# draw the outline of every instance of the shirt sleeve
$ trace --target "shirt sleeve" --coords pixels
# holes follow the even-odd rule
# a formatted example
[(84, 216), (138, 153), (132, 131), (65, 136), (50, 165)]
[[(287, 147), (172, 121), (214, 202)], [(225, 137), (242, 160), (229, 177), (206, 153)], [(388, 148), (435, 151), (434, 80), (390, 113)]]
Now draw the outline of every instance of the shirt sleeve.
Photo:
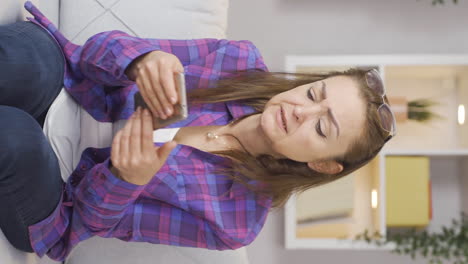
[(234, 193), (230, 192), (229, 198), (225, 197), (213, 197), (193, 200), (188, 202), (190, 214), (197, 219), (203, 219), (203, 224), (199, 225), (201, 231), (206, 234), (206, 248), (219, 250), (236, 249), (250, 244), (257, 237), (265, 222), (270, 206), (270, 200), (265, 197), (261, 197), (256, 194), (249, 192), (244, 192)]
[[(222, 250), (235, 249), (248, 245), (254, 240), (260, 231), (265, 221), (269, 206), (268, 201), (247, 193), (231, 193), (229, 199), (214, 196), (207, 200), (207, 198), (184, 201), (170, 199), (166, 197), (162, 200), (152, 199), (151, 203), (136, 201), (145, 187), (128, 183), (117, 178), (109, 171), (109, 162), (108, 158), (105, 162), (95, 165), (85, 176), (76, 187), (74, 192), (75, 210), (83, 224), (91, 233), (106, 236), (116, 229), (131, 230), (130, 237), (125, 237), (126, 240), (139, 240), (138, 234), (153, 234), (152, 240), (147, 242), (162, 244)], [(132, 219), (139, 222), (129, 226), (119, 227), (121, 220), (133, 214)], [(150, 214), (141, 213), (150, 211)]]
[(176, 40), (154, 39), (147, 39), (135, 37), (121, 31), (114, 30), (100, 33), (93, 36), (84, 44), (81, 50), (79, 64), (81, 73), (88, 79), (100, 84), (110, 86), (125, 86), (133, 83), (125, 74), (125, 70), (132, 61), (138, 57), (152, 51), (159, 50), (173, 54), (179, 59), (184, 66), (195, 65), (207, 68), (211, 68), (216, 71), (233, 71), (246, 70), (256, 68), (266, 70), (266, 67), (258, 50), (252, 42), (244, 40), (237, 41), (210, 39)]
[[(124, 240), (141, 240), (141, 234), (151, 234), (151, 237), (146, 237), (150, 243), (189, 247), (205, 248), (215, 250), (227, 250), (238, 249), (251, 243), (258, 235), (266, 219), (268, 211), (267, 204), (264, 208), (260, 202), (256, 202), (249, 199), (244, 201), (236, 200), (232, 200), (226, 203), (235, 203), (239, 207), (231, 207), (235, 204), (226, 204), (225, 202), (207, 201), (205, 206), (209, 205), (214, 207), (214, 211), (208, 208), (204, 211), (198, 211), (193, 208), (181, 208), (159, 200), (152, 200), (151, 203), (138, 204), (134, 207), (141, 211), (151, 211), (152, 215), (142, 215), (134, 216), (133, 230), (130, 237), (125, 237)], [(216, 210), (220, 208), (228, 208), (232, 209), (228, 211), (222, 212)], [(240, 210), (245, 208), (245, 212)]]
[[(191, 214), (199, 218), (204, 219), (220, 242), (224, 243), (224, 247), (219, 247), (221, 243), (218, 244), (218, 250), (225, 249), (236, 249), (250, 244), (257, 237), (265, 223), (268, 213), (271, 207), (271, 198), (266, 195), (258, 194), (247, 189), (243, 184), (239, 183), (233, 182), (228, 192), (211, 195), (207, 193), (204, 195), (187, 195), (186, 203)], [(210, 185), (209, 181), (205, 182), (199, 182), (200, 188), (206, 188)]]
[(125, 70), (130, 63), (136, 58), (144, 54), (158, 49), (159, 48), (146, 40), (130, 36), (124, 32), (115, 30), (100, 33), (95, 35), (88, 39), (81, 49), (79, 63), (79, 67), (81, 72), (85, 78), (93, 81), (96, 83), (109, 86), (124, 86), (132, 84), (125, 74)]
[[(201, 192), (193, 193), (186, 193), (180, 188), (177, 192), (177, 200), (171, 195), (164, 194), (164, 182), (158, 182), (152, 191), (155, 196), (150, 200), (138, 200), (134, 207), (131, 226), (126, 225), (125, 220), (119, 228), (125, 230), (132, 230), (131, 234), (120, 239), (143, 241), (160, 244), (211, 249), (216, 250), (227, 250), (236, 249), (248, 245), (257, 237), (265, 222), (270, 206), (270, 200), (247, 191), (242, 187), (237, 186), (224, 195), (218, 196), (214, 192), (208, 193)], [(175, 178), (169, 180), (167, 174), (164, 181), (175, 182)], [(177, 188), (173, 185), (170, 189)]]
[(112, 229), (123, 217), (128, 207), (133, 204), (143, 190), (145, 186), (141, 186), (132, 184), (119, 179), (109, 171), (110, 160), (108, 157), (104, 162), (97, 164), (86, 173), (76, 186), (74, 191), (75, 209), (83, 223), (92, 233), (106, 233)]
[[(80, 161), (65, 185), (60, 203), (51, 215), (38, 223), (29, 226), (30, 240), (36, 254), (41, 257), (46, 254), (51, 258), (58, 261), (64, 261), (76, 244), (94, 235), (111, 236), (120, 223), (131, 215), (131, 210), (145, 186), (134, 185), (121, 180), (114, 176), (109, 169), (110, 162), (109, 158), (110, 148), (102, 149), (87, 148), (83, 153)], [(91, 154), (97, 158), (97, 163), (90, 158)]]
[(238, 41), (211, 39), (181, 40), (146, 39), (134, 37), (120, 31), (110, 31), (97, 34), (89, 39), (81, 49), (78, 69), (73, 70), (75, 76), (80, 76), (72, 83), (66, 83), (67, 90), (76, 101), (80, 103), (93, 118), (101, 122), (113, 122), (123, 119), (127, 119), (133, 112), (134, 107), (132, 97), (139, 88), (125, 74), (125, 69), (137, 57), (154, 50), (161, 50), (173, 54), (179, 58), (184, 66), (186, 75), (187, 90), (210, 86), (210, 82), (230, 75), (235, 72), (252, 70), (267, 71), (267, 68), (259, 51), (252, 42), (244, 40)]

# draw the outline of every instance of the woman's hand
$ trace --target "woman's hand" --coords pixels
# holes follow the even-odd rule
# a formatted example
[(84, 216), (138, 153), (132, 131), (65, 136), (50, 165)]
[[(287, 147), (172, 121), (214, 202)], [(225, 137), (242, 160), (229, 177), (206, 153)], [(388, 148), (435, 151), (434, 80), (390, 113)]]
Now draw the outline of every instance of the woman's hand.
[(176, 141), (171, 141), (166, 143), (160, 147), (154, 146), (153, 139), (153, 134), (152, 117), (149, 111), (145, 109), (142, 111), (140, 107), (131, 117), (127, 122), (124, 128), (119, 131), (115, 136), (113, 140), (111, 152), (111, 160), (113, 167), (111, 170), (116, 176), (130, 183), (138, 185), (144, 185), (148, 183), (163, 165), (170, 153), (177, 145)]
[(135, 60), (127, 67), (126, 72), (127, 76), (132, 80), (136, 81), (137, 85), (142, 96), (147, 105), (150, 107), (152, 113), (156, 116), (165, 119), (174, 113), (173, 105), (178, 101), (174, 77), (174, 72), (183, 72), (184, 70), (182, 63), (180, 61), (175, 55), (161, 51), (153, 51), (139, 57)]

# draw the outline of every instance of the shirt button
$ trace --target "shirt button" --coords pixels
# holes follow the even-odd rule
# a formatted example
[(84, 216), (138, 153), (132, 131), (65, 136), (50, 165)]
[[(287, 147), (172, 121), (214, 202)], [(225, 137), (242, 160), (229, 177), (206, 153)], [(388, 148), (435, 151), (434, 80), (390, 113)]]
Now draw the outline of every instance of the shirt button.
[(84, 171), (85, 169), (86, 171), (87, 167), (85, 164), (81, 164), (80, 167), (80, 169)]

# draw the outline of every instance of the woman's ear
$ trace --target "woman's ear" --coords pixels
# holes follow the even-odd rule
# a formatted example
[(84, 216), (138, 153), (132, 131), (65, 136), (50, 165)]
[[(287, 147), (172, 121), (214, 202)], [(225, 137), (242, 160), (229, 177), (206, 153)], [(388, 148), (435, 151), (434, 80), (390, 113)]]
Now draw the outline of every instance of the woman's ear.
[(309, 168), (320, 173), (328, 174), (332, 175), (337, 174), (343, 171), (343, 165), (333, 160), (327, 160), (323, 161), (319, 161), (309, 162), (307, 163)]

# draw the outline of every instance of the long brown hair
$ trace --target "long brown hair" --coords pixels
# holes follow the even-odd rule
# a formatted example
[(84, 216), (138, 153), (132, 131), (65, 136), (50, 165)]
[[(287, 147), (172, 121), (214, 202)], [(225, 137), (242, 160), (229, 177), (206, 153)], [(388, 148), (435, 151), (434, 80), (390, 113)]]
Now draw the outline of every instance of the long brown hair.
[[(331, 72), (320, 74), (308, 74), (261, 72), (241, 72), (217, 82), (212, 88), (191, 90), (188, 95), (190, 99), (197, 103), (210, 103), (232, 101), (238, 101), (243, 104), (251, 106), (256, 110), (254, 114), (263, 112), (264, 106), (273, 96), (299, 86), (335, 76), (347, 76), (355, 80), (360, 89), (360, 95), (366, 103), (366, 124), (359, 139), (352, 143), (346, 152), (342, 157), (337, 157), (333, 159), (343, 165), (343, 170), (337, 174), (328, 174), (320, 173), (310, 169), (305, 163), (287, 159), (277, 159), (269, 155), (254, 156), (244, 152), (235, 150), (212, 152), (216, 154), (230, 157), (233, 162), (228, 168), (220, 171), (234, 180), (242, 183), (259, 194), (272, 196), (272, 208), (281, 207), (293, 193), (305, 191), (310, 188), (334, 181), (358, 169), (375, 157), (382, 147), (388, 135), (380, 126), (380, 120), (377, 113), (377, 109), (382, 103), (382, 98), (367, 86), (365, 74), (368, 70), (360, 69), (350, 69), (343, 72)], [(262, 184), (248, 185), (247, 180), (252, 180)], [(239, 121), (248, 116), (243, 116)]]

